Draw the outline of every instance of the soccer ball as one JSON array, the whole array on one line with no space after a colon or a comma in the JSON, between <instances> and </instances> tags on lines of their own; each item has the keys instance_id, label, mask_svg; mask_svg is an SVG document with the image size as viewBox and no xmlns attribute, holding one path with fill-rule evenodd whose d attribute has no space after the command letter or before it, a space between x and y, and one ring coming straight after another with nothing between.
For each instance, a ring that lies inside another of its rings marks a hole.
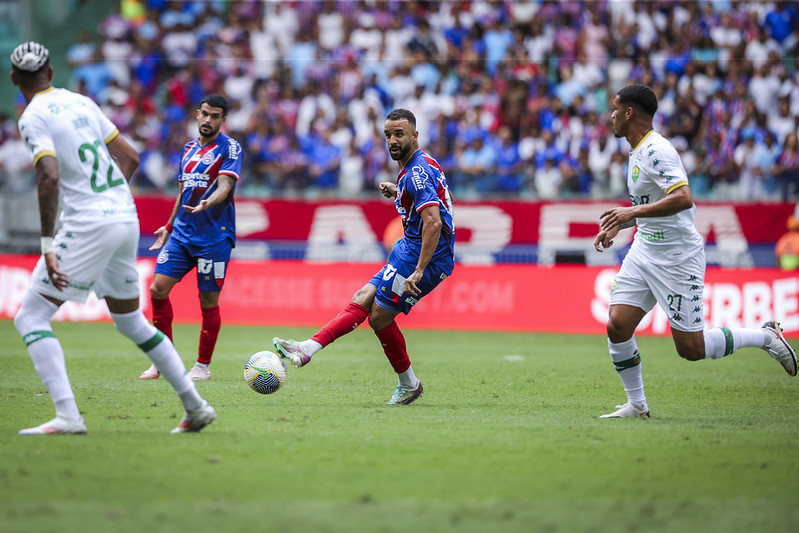
<instances>
[{"instance_id":1,"label":"soccer ball","mask_svg":"<svg viewBox=\"0 0 799 533\"><path fill-rule=\"evenodd\" d=\"M279 390L282 385L286 382L287 376L287 371L285 365L279 356L272 352L266 351L261 351L251 356L246 362L244 366L244 377L247 384L255 391L262 394L271 394Z\"/></svg>"}]
</instances>

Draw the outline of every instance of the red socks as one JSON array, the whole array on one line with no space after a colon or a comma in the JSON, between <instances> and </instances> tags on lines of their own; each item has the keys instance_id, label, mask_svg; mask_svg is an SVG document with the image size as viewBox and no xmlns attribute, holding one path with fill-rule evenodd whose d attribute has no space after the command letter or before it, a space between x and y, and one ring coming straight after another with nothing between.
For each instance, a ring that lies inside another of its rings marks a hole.
<instances>
[{"instance_id":1,"label":"red socks","mask_svg":"<svg viewBox=\"0 0 799 533\"><path fill-rule=\"evenodd\" d=\"M336 340L338 338L356 329L369 315L369 311L365 308L351 301L339 314L332 319L314 335L311 339L319 343L324 347Z\"/></svg>"},{"instance_id":2,"label":"red socks","mask_svg":"<svg viewBox=\"0 0 799 533\"><path fill-rule=\"evenodd\" d=\"M400 374L406 371L411 365L409 357L407 353L405 339L395 321L379 331L374 331L380 341L385 353L396 374Z\"/></svg>"},{"instance_id":3,"label":"red socks","mask_svg":"<svg viewBox=\"0 0 799 533\"><path fill-rule=\"evenodd\" d=\"M221 326L221 318L219 306L208 308L202 308L202 320L199 344L198 353L198 362L204 364L210 364L213 353Z\"/></svg>"},{"instance_id":4,"label":"red socks","mask_svg":"<svg viewBox=\"0 0 799 533\"><path fill-rule=\"evenodd\" d=\"M173 337L172 332L173 310L169 298L159 299L151 298L152 312L152 324L172 341Z\"/></svg>"}]
</instances>

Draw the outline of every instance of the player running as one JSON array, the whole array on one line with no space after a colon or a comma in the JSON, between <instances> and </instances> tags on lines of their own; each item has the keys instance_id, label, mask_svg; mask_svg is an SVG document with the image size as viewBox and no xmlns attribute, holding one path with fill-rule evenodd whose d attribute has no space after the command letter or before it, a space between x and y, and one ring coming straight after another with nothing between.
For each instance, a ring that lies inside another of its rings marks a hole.
<instances>
[{"instance_id":1,"label":"player running","mask_svg":"<svg viewBox=\"0 0 799 533\"><path fill-rule=\"evenodd\" d=\"M396 184L385 181L379 184L379 190L386 198L393 198L404 227L404 237L395 244L387 263L366 285L356 292L351 302L335 317L309 339L301 342L274 337L273 344L279 354L290 359L295 367L301 367L309 363L314 354L340 337L354 330L367 318L398 378L398 385L387 404L410 404L423 395L423 386L414 373L406 348L405 340L394 319L400 313L407 314L418 301L430 292L453 271L455 237L452 202L444 172L434 159L419 148L415 116L406 109L395 109L388 114L384 130L387 145L391 158L397 161L400 169Z\"/></svg>"},{"instance_id":2,"label":"player running","mask_svg":"<svg viewBox=\"0 0 799 533\"><path fill-rule=\"evenodd\" d=\"M20 430L25 435L86 433L86 426L77 405L66 370L64 352L51 327L52 317L65 300L85 302L91 290L105 300L116 329L136 344L161 370L182 401L186 414L172 433L199 431L216 419L216 412L197 392L193 383L185 375L185 368L171 341L146 320L139 306L139 280L136 264L139 236L138 216L128 182L140 163L138 155L94 102L85 96L51 86L53 72L46 47L34 42L18 45L11 55L13 83L18 86L28 105L19 119L19 130L30 152L36 169L41 225L41 257L36 265L30 285L14 323L25 343L36 370L48 390L56 411L56 418L36 427ZM53 236L59 206L61 210L61 229Z\"/></svg>"},{"instance_id":3,"label":"player running","mask_svg":"<svg viewBox=\"0 0 799 533\"><path fill-rule=\"evenodd\" d=\"M624 137L631 145L627 182L632 206L611 209L600 216L600 230L594 243L597 252L609 248L620 229L637 225L637 232L615 280L611 293L607 330L610 355L627 394L627 403L600 418L650 417L641 372L641 360L634 336L635 328L657 302L668 315L676 348L680 356L691 361L722 358L743 347L762 348L782 365L791 377L797 374L796 352L787 342L778 323L769 320L760 329L738 328L715 328L704 331L703 291L705 268L704 241L693 225L695 209L687 176L677 151L668 140L653 130L652 121L658 106L656 94L645 85L629 85L618 91L613 103L612 122L616 137Z\"/></svg>"},{"instance_id":4,"label":"player running","mask_svg":"<svg viewBox=\"0 0 799 533\"><path fill-rule=\"evenodd\" d=\"M210 379L210 363L221 326L219 299L235 239L235 214L233 192L242 168L242 149L238 142L219 130L226 120L229 107L228 101L220 95L210 94L203 99L196 115L200 136L184 145L179 175L180 189L172 212L167 223L154 233L159 237L149 250L160 249L150 290L154 325L172 340L173 313L168 293L189 271L196 268L202 318L197 361L188 374L193 381ZM152 365L140 375L140 379L156 379L160 374L157 365Z\"/></svg>"}]
</instances>

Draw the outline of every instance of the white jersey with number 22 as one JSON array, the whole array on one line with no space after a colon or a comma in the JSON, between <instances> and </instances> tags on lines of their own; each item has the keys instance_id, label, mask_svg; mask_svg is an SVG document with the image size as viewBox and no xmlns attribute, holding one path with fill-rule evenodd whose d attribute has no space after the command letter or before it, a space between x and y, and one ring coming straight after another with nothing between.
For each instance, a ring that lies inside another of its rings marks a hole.
<instances>
[{"instance_id":1,"label":"white jersey with number 22","mask_svg":"<svg viewBox=\"0 0 799 533\"><path fill-rule=\"evenodd\" d=\"M85 228L114 221L138 220L134 201L126 179L105 146L118 135L119 131L92 100L82 95L63 89L51 87L36 94L25 109L18 122L20 133L28 148L35 165L44 156L52 156L56 158L59 176L59 205L61 209L61 221L65 226Z\"/></svg>"}]
</instances>

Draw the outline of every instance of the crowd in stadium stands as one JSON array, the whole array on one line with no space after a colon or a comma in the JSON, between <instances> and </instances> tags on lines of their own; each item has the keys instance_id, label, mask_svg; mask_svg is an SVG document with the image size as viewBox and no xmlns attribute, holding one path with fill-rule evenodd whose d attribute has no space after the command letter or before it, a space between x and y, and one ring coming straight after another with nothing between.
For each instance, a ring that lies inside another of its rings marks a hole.
<instances>
[{"instance_id":1,"label":"crowd in stadium stands","mask_svg":"<svg viewBox=\"0 0 799 533\"><path fill-rule=\"evenodd\" d=\"M799 7L795 2L722 0L461 1L357 0L322 1L121 0L119 12L106 18L96 34L83 33L65 54L73 70L70 87L93 97L141 152L142 165L133 182L136 190L173 190L184 139L197 134L193 111L204 94L223 93L232 103L226 130L245 147L244 169L237 196L360 196L396 173L384 146L382 127L387 112L396 106L411 109L418 119L420 145L441 162L455 195L464 198L626 198L626 141L615 138L609 124L609 104L618 89L631 82L650 84L660 99L654 127L671 138L682 155L696 198L726 200L796 200L799 196ZM0 152L21 152L9 118Z\"/></svg>"}]
</instances>

